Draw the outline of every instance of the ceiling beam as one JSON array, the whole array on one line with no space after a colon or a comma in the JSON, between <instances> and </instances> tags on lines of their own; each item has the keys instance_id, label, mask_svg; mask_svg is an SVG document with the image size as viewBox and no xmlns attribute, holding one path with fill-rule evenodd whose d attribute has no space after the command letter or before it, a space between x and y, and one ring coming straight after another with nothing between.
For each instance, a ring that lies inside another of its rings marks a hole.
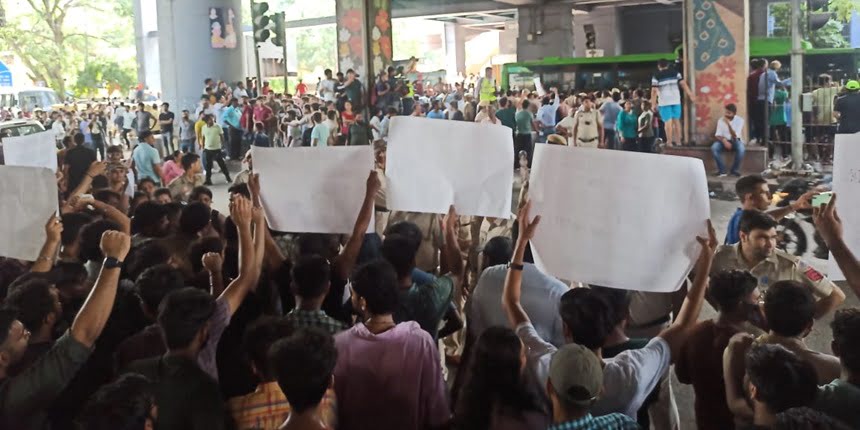
<instances>
[{"instance_id":1,"label":"ceiling beam","mask_svg":"<svg viewBox=\"0 0 860 430\"><path fill-rule=\"evenodd\" d=\"M444 4L427 4L421 1L414 1L420 6L403 8L396 7L392 9L392 19L421 17L429 19L440 17L450 16L480 14L484 13L489 14L500 12L515 13L516 10L507 5L493 1L478 1ZM323 26L336 24L336 18L333 16L293 20L286 21L286 28L301 28Z\"/></svg>"}]
</instances>

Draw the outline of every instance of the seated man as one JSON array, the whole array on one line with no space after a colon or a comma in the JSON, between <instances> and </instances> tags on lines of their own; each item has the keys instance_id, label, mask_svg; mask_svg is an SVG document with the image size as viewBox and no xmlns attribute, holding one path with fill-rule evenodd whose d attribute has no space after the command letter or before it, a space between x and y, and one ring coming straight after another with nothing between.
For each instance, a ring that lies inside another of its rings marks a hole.
<instances>
[{"instance_id":1,"label":"seated man","mask_svg":"<svg viewBox=\"0 0 860 430\"><path fill-rule=\"evenodd\" d=\"M717 176L723 177L726 176L725 169L722 159L722 153L725 151L735 151L735 156L730 173L735 176L740 176L739 169L745 153L745 148L741 138L745 122L744 119L736 115L737 111L737 107L733 104L729 104L725 106L725 113L724 117L718 120L715 135L717 141L711 146L711 150L718 169Z\"/></svg>"},{"instance_id":2,"label":"seated man","mask_svg":"<svg viewBox=\"0 0 860 430\"><path fill-rule=\"evenodd\" d=\"M779 281L790 280L797 281L810 289L817 300L814 318L820 318L833 310L845 300L845 294L826 277L811 266L795 257L776 248L777 233L776 229L777 223L770 215L754 210L742 212L740 223L740 243L733 245L724 245L717 249L711 274L734 269L748 271L758 279L758 289L764 294L769 286Z\"/></svg>"}]
</instances>

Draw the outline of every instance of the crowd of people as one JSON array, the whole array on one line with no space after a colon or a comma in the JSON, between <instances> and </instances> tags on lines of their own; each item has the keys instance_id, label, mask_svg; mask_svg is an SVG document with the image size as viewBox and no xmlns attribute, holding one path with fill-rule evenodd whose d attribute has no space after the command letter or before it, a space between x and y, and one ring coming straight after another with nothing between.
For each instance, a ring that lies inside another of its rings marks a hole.
<instances>
[{"instance_id":1,"label":"crowd of people","mask_svg":"<svg viewBox=\"0 0 860 430\"><path fill-rule=\"evenodd\" d=\"M670 129L682 93L689 93L680 76L663 66L650 100L642 91L577 94L498 93L490 70L469 94L462 86L425 88L422 95L410 97L396 71L380 74L368 113L358 76L351 70L341 79L327 71L315 95L248 94L246 88L207 80L197 110L175 117L166 103L153 112L145 105L108 104L50 114L59 142L58 215L46 221L44 242L36 262L0 258L0 428L19 429L496 429L680 429L670 374L694 388L696 423L699 429L843 429L860 427L860 309L843 307L845 292L808 263L776 249L776 219L796 210L814 210L815 224L855 294L860 294L860 263L844 243L835 194L827 205L811 208L811 192L784 208L769 212L767 183L757 175L738 179L737 193L743 207L733 217L723 246L709 223L709 237L697 237L699 257L683 287L676 293L629 291L557 279L536 267L529 242L540 227L540 213L532 215L527 186L523 186L514 220L459 216L453 206L445 215L388 211L385 200L385 146L389 118L403 114L510 126L518 156L515 167L526 171L535 142L651 152L663 123ZM364 199L350 236L269 230L252 158L242 155L249 146L323 146L375 144L376 169L368 174ZM834 313L832 351L813 351L803 340L820 318ZM211 168L216 162L229 183L229 214L213 209ZM233 181L224 157L248 162ZM706 301L718 311L715 319L699 320ZM727 120L728 139L742 133ZM138 141L127 158L129 134ZM378 233L365 234L372 221Z\"/></svg>"}]
</instances>

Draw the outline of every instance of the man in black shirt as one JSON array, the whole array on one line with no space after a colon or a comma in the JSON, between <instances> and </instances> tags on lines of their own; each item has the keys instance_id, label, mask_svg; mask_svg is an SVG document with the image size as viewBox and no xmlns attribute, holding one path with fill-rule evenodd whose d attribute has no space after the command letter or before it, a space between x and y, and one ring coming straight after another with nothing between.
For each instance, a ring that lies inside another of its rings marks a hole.
<instances>
[{"instance_id":1,"label":"man in black shirt","mask_svg":"<svg viewBox=\"0 0 860 430\"><path fill-rule=\"evenodd\" d=\"M168 154L173 153L174 152L173 137L173 125L175 117L174 113L170 112L168 103L162 103L162 111L159 115L159 121L164 147Z\"/></svg>"},{"instance_id":2,"label":"man in black shirt","mask_svg":"<svg viewBox=\"0 0 860 430\"><path fill-rule=\"evenodd\" d=\"M66 152L64 159L64 175L67 179L67 192L74 190L81 182L86 174L91 163L97 160L95 151L84 146L84 135L80 133L74 135L72 142Z\"/></svg>"},{"instance_id":3,"label":"man in black shirt","mask_svg":"<svg viewBox=\"0 0 860 430\"><path fill-rule=\"evenodd\" d=\"M839 121L837 133L842 134L852 134L860 132L860 82L854 80L850 80L845 84L846 93L837 98L834 105L834 111Z\"/></svg>"}]
</instances>

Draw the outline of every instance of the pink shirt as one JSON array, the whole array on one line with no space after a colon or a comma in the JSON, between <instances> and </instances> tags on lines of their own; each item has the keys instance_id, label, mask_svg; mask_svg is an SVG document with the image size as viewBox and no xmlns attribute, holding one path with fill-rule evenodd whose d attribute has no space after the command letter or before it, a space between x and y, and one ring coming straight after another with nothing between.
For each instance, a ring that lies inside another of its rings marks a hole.
<instances>
[{"instance_id":1,"label":"pink shirt","mask_svg":"<svg viewBox=\"0 0 860 430\"><path fill-rule=\"evenodd\" d=\"M180 166L179 164L171 160L166 161L162 168L163 179L165 184L169 184L171 182L176 178L184 174L184 170Z\"/></svg>"},{"instance_id":2,"label":"pink shirt","mask_svg":"<svg viewBox=\"0 0 860 430\"><path fill-rule=\"evenodd\" d=\"M450 415L445 383L442 377L438 351L431 337L415 321L406 321L383 333L373 334L362 323L334 336L338 354L334 387L337 395L339 429L351 430L362 429L384 430L421 429L441 426L449 420Z\"/></svg>"}]
</instances>

